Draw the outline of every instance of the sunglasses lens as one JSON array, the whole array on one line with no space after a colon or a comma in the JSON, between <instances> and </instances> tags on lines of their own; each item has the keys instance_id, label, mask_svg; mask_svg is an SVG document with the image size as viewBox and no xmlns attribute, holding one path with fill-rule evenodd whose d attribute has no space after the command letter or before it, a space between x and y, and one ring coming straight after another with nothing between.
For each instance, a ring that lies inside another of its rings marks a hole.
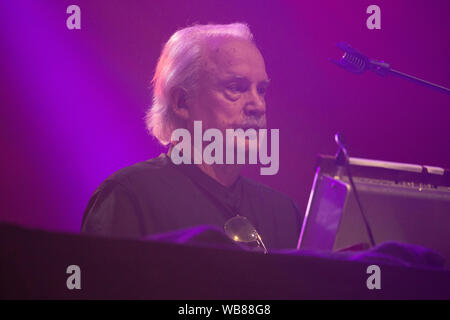
<instances>
[{"instance_id":1,"label":"sunglasses lens","mask_svg":"<svg viewBox=\"0 0 450 320\"><path fill-rule=\"evenodd\" d=\"M255 249L263 250L264 254L268 252L260 236L256 230L247 218L239 215L237 215L226 222L224 226L224 230L228 237L233 240L237 242L242 242L251 247L251 244L257 245Z\"/></svg>"},{"instance_id":2,"label":"sunglasses lens","mask_svg":"<svg viewBox=\"0 0 450 320\"><path fill-rule=\"evenodd\" d=\"M232 218L225 223L224 229L229 238L235 241L240 242L253 242L258 240L257 232L247 218L238 215L238 216Z\"/></svg>"}]
</instances>

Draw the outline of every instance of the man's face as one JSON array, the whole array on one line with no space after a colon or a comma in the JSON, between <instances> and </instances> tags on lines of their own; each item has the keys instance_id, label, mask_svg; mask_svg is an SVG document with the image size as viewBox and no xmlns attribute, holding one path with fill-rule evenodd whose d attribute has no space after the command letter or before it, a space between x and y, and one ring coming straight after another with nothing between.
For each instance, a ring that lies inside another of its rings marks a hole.
<instances>
[{"instance_id":1,"label":"man's face","mask_svg":"<svg viewBox=\"0 0 450 320\"><path fill-rule=\"evenodd\" d=\"M241 128L245 130L249 128L257 129L266 127L266 106L264 97L269 81L265 68L263 57L255 45L248 41L234 38L230 39L225 38L212 42L204 51L204 58L195 101L190 107L190 120L202 120L203 129L216 128L222 131L225 137L225 129L232 129Z\"/></svg>"}]
</instances>

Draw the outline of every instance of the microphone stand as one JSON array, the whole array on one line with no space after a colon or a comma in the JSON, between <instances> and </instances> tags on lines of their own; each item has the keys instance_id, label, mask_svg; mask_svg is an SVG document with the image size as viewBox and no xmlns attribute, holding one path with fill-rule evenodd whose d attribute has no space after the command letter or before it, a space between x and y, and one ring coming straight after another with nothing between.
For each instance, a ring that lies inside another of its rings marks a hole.
<instances>
[{"instance_id":1,"label":"microphone stand","mask_svg":"<svg viewBox=\"0 0 450 320\"><path fill-rule=\"evenodd\" d=\"M450 89L430 82L401 72L393 69L389 69L389 73L396 76L401 78L406 79L420 85L434 89L450 95Z\"/></svg>"},{"instance_id":2,"label":"microphone stand","mask_svg":"<svg viewBox=\"0 0 450 320\"><path fill-rule=\"evenodd\" d=\"M336 164L340 165L345 167L352 190L359 209L359 211L363 220L364 225L368 235L371 246L373 247L375 246L375 242L371 228L366 216L355 184L351 172L350 158L347 149L344 139L341 133L335 133L335 140L339 147L338 152L336 156Z\"/></svg>"}]
</instances>

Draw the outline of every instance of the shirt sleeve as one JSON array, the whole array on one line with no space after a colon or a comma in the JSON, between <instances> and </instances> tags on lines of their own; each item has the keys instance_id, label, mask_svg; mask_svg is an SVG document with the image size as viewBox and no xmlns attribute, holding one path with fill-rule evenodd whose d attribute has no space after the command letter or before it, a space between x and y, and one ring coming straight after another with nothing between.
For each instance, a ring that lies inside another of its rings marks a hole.
<instances>
[{"instance_id":1,"label":"shirt sleeve","mask_svg":"<svg viewBox=\"0 0 450 320\"><path fill-rule=\"evenodd\" d=\"M96 234L108 236L127 237L142 237L144 234L141 211L137 199L125 186L118 182L113 180L106 180L94 193L90 199L84 213L83 218L81 232L84 233Z\"/></svg>"}]
</instances>

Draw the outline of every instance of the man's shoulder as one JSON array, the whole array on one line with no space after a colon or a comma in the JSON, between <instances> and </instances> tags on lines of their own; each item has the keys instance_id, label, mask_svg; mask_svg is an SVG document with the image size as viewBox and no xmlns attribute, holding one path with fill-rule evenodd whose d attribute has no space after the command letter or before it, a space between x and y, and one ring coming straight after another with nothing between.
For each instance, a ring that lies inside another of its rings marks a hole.
<instances>
[{"instance_id":1,"label":"man's shoulder","mask_svg":"<svg viewBox=\"0 0 450 320\"><path fill-rule=\"evenodd\" d=\"M131 183L141 180L151 182L168 176L173 170L171 170L170 160L165 154L161 154L160 156L136 163L118 170L109 176L106 180L107 181L115 182L124 185L128 185Z\"/></svg>"}]
</instances>

